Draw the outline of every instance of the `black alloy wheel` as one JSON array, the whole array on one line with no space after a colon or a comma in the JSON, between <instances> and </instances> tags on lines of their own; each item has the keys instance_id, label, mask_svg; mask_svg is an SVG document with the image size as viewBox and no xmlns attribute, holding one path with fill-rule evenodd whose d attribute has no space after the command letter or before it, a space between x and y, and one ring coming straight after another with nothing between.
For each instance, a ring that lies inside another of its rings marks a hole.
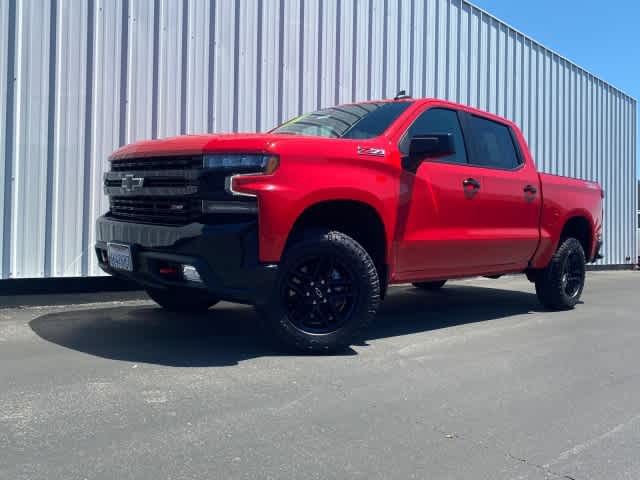
<instances>
[{"instance_id":1,"label":"black alloy wheel","mask_svg":"<svg viewBox=\"0 0 640 480\"><path fill-rule=\"evenodd\" d=\"M330 254L324 254L302 259L289 271L281 291L282 301L286 308L286 312L291 322L300 330L314 334L325 334L333 332L342 327L353 313L355 301L358 294L358 287L354 279L354 274L337 256Z\"/></svg>"},{"instance_id":2,"label":"black alloy wheel","mask_svg":"<svg viewBox=\"0 0 640 480\"><path fill-rule=\"evenodd\" d=\"M278 278L268 303L257 307L263 315L264 326L281 344L298 352L315 354L336 352L345 349L353 343L370 323L379 307L381 289L376 265L367 251L356 240L341 232L327 229L314 228L298 232L285 251L278 269Z\"/></svg>"},{"instance_id":3,"label":"black alloy wheel","mask_svg":"<svg viewBox=\"0 0 640 480\"><path fill-rule=\"evenodd\" d=\"M565 238L552 257L547 267L537 272L535 279L536 292L540 301L545 307L556 310L573 309L578 302L584 289L586 274L586 262L584 249L579 241L574 238Z\"/></svg>"},{"instance_id":4,"label":"black alloy wheel","mask_svg":"<svg viewBox=\"0 0 640 480\"><path fill-rule=\"evenodd\" d=\"M585 274L584 259L580 254L580 253L574 250L568 254L564 261L562 277L562 287L566 296L572 298L576 296L581 292L584 281Z\"/></svg>"}]
</instances>

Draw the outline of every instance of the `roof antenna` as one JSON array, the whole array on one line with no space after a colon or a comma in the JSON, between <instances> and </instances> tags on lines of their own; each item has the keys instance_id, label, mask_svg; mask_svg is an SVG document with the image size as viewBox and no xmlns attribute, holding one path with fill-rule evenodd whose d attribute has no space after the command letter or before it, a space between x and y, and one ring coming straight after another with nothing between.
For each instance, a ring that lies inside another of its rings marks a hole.
<instances>
[{"instance_id":1,"label":"roof antenna","mask_svg":"<svg viewBox=\"0 0 640 480\"><path fill-rule=\"evenodd\" d=\"M406 90L400 90L396 95L393 100L397 100L413 98L411 96L406 94Z\"/></svg>"}]
</instances>

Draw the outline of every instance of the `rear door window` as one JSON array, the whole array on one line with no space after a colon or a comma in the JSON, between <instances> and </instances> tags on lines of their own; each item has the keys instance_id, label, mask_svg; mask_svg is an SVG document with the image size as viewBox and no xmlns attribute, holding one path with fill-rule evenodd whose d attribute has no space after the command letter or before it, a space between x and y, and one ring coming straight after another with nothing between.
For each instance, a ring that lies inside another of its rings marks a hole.
<instances>
[{"instance_id":1,"label":"rear door window","mask_svg":"<svg viewBox=\"0 0 640 480\"><path fill-rule=\"evenodd\" d=\"M485 118L474 115L469 115L468 126L470 131L473 144L473 153L470 163L480 166L501 169L515 169L522 163L515 144L511 130L508 126Z\"/></svg>"}]
</instances>

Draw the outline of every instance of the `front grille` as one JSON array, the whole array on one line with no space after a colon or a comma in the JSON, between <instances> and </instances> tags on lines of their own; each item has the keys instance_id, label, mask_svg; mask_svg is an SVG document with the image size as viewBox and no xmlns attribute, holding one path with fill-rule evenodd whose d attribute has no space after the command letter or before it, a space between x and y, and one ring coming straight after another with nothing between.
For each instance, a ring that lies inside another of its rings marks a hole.
<instances>
[{"instance_id":1,"label":"front grille","mask_svg":"<svg viewBox=\"0 0 640 480\"><path fill-rule=\"evenodd\" d=\"M140 222L170 225L183 225L195 221L202 215L201 208L201 201L187 198L181 198L142 196L138 197L134 196L124 196L126 197L112 196L110 200L111 215L115 218L126 220L132 220Z\"/></svg>"},{"instance_id":2,"label":"front grille","mask_svg":"<svg viewBox=\"0 0 640 480\"><path fill-rule=\"evenodd\" d=\"M104 174L104 193L109 196L111 217L119 220L162 225L183 225L198 221L217 222L219 218L228 221L230 213L219 214L225 208L219 204L250 201L254 199L234 196L225 189L225 182L229 176L235 174L251 173L253 167L239 167L232 170L208 168L204 170L201 154L193 156L171 156L135 158L111 161L111 171ZM212 211L211 207L204 213L202 201L219 202ZM231 204L230 212L238 211L233 209Z\"/></svg>"},{"instance_id":3,"label":"front grille","mask_svg":"<svg viewBox=\"0 0 640 480\"><path fill-rule=\"evenodd\" d=\"M184 155L182 156L148 157L125 159L119 159L111 161L111 171L125 171L158 170L189 170L202 168L203 164L203 159L202 155Z\"/></svg>"},{"instance_id":4,"label":"front grille","mask_svg":"<svg viewBox=\"0 0 640 480\"><path fill-rule=\"evenodd\" d=\"M165 169L161 170L112 171L104 174L104 191L107 196L134 196L139 197L146 196L161 197L159 196L178 197L196 194L200 188L200 177L202 170L188 170Z\"/></svg>"}]
</instances>

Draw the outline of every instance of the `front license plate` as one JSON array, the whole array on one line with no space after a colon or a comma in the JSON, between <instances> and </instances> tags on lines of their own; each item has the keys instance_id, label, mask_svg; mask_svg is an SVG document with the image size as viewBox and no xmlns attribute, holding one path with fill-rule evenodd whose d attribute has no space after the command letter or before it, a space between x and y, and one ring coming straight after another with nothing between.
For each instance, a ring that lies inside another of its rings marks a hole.
<instances>
[{"instance_id":1,"label":"front license plate","mask_svg":"<svg viewBox=\"0 0 640 480\"><path fill-rule=\"evenodd\" d=\"M107 243L107 248L108 262L110 267L117 270L122 270L132 272L133 270L133 264L132 260L131 249L129 245L111 243Z\"/></svg>"}]
</instances>

